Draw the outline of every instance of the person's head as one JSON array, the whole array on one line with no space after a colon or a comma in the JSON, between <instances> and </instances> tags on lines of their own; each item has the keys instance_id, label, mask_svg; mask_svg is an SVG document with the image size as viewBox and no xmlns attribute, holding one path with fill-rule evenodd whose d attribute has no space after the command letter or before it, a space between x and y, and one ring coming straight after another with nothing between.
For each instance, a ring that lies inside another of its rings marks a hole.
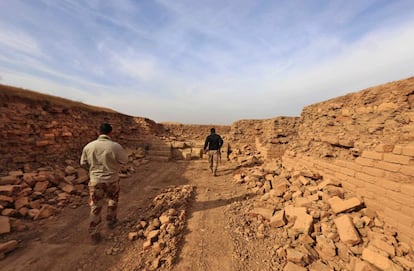
<instances>
[{"instance_id":1,"label":"person's head","mask_svg":"<svg viewBox=\"0 0 414 271\"><path fill-rule=\"evenodd\" d=\"M107 135L111 133L112 131L112 127L111 125L107 123L103 123L103 125L102 123L99 130L100 134L104 134Z\"/></svg>"},{"instance_id":2,"label":"person's head","mask_svg":"<svg viewBox=\"0 0 414 271\"><path fill-rule=\"evenodd\" d=\"M215 132L215 128L211 128L210 131L213 135Z\"/></svg>"}]
</instances>

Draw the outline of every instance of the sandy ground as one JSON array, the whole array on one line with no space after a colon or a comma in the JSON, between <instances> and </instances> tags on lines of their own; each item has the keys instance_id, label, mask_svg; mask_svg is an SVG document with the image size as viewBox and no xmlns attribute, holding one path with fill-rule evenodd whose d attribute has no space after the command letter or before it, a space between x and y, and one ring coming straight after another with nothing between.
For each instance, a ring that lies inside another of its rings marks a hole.
<instances>
[{"instance_id":1,"label":"sandy ground","mask_svg":"<svg viewBox=\"0 0 414 271\"><path fill-rule=\"evenodd\" d=\"M189 202L186 228L182 233L182 240L176 256L169 270L253 270L252 265L247 262L241 263L239 256L243 256L244 260L262 262L257 253L244 250L243 255L235 253L244 249L236 246L243 245L243 240L237 240L230 226L229 221L237 221L237 213L227 211L230 205L248 200L249 195L245 187L236 184L231 180L235 165L227 161L221 163L217 177L211 176L206 160L161 163L153 161L139 167L133 175L121 180L121 191L118 214L120 222L114 230L103 228L105 239L97 245L91 245L87 230L89 208L85 198L85 203L77 208L66 207L56 217L34 224L29 231L14 234L20 243L17 249L0 262L0 270L20 271L27 270L57 270L61 271L70 270L145 270L137 267L142 251L142 241L129 241L127 235L137 222L144 218L151 200L165 188L189 184L195 187L195 197ZM268 270L256 265L257 269Z\"/></svg>"}]
</instances>

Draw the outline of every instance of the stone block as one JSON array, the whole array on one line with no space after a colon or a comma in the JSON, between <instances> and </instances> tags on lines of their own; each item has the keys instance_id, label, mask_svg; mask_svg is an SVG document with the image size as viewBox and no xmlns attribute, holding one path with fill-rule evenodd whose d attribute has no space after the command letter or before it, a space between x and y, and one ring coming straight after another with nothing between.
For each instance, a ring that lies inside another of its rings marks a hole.
<instances>
[{"instance_id":1,"label":"stone block","mask_svg":"<svg viewBox=\"0 0 414 271\"><path fill-rule=\"evenodd\" d=\"M17 248L18 244L17 240L10 240L10 241L3 243L0 244L0 254L7 253L12 251Z\"/></svg>"},{"instance_id":2,"label":"stone block","mask_svg":"<svg viewBox=\"0 0 414 271\"><path fill-rule=\"evenodd\" d=\"M405 165L409 165L412 158L412 157L404 155L398 155L390 153L385 153L383 159L384 161L393 163L398 164Z\"/></svg>"},{"instance_id":3,"label":"stone block","mask_svg":"<svg viewBox=\"0 0 414 271\"><path fill-rule=\"evenodd\" d=\"M0 185L17 184L18 180L16 176L9 176L11 175L8 176L0 177Z\"/></svg>"},{"instance_id":4,"label":"stone block","mask_svg":"<svg viewBox=\"0 0 414 271\"><path fill-rule=\"evenodd\" d=\"M262 208L258 207L256 208L255 208L251 211L250 212L251 215L259 215L268 220L272 220L271 219L274 213L274 209L270 208Z\"/></svg>"},{"instance_id":5,"label":"stone block","mask_svg":"<svg viewBox=\"0 0 414 271\"><path fill-rule=\"evenodd\" d=\"M363 204L362 203L359 199L355 197L345 200L340 199L340 198L335 196L335 197L330 198L328 201L331 207L335 214L342 213L361 206Z\"/></svg>"},{"instance_id":6,"label":"stone block","mask_svg":"<svg viewBox=\"0 0 414 271\"><path fill-rule=\"evenodd\" d=\"M307 271L307 268L301 266L291 262L288 262L284 268L283 271Z\"/></svg>"},{"instance_id":7,"label":"stone block","mask_svg":"<svg viewBox=\"0 0 414 271\"><path fill-rule=\"evenodd\" d=\"M9 233L11 230L11 226L9 217L4 216L0 216L0 234L5 233Z\"/></svg>"},{"instance_id":8,"label":"stone block","mask_svg":"<svg viewBox=\"0 0 414 271\"><path fill-rule=\"evenodd\" d=\"M361 242L361 240L357 231L354 225L350 216L346 215L342 215L342 216L335 218L334 222L337 228L339 236L341 241L346 244L353 245L357 244Z\"/></svg>"},{"instance_id":9,"label":"stone block","mask_svg":"<svg viewBox=\"0 0 414 271\"><path fill-rule=\"evenodd\" d=\"M395 249L393 245L391 245L384 241L378 238L373 238L375 239L371 240L370 245L374 246L375 247L380 250L384 251L385 252L391 257L395 256Z\"/></svg>"},{"instance_id":10,"label":"stone block","mask_svg":"<svg viewBox=\"0 0 414 271\"><path fill-rule=\"evenodd\" d=\"M275 227L281 227L285 225L286 225L287 221L285 215L285 211L283 210L279 211L278 211L271 217L270 222L270 226Z\"/></svg>"},{"instance_id":11,"label":"stone block","mask_svg":"<svg viewBox=\"0 0 414 271\"><path fill-rule=\"evenodd\" d=\"M362 259L373 265L381 270L403 271L403 268L402 268L391 261L391 260L377 252L373 250L369 247L365 248L362 253Z\"/></svg>"}]
</instances>

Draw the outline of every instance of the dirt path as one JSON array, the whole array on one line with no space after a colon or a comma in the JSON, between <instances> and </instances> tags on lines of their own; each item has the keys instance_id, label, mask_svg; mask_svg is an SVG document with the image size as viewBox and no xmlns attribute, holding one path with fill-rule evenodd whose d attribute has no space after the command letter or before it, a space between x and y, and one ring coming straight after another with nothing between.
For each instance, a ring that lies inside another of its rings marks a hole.
<instances>
[{"instance_id":1,"label":"dirt path","mask_svg":"<svg viewBox=\"0 0 414 271\"><path fill-rule=\"evenodd\" d=\"M221 164L218 177L213 177L207 167L206 161L200 161L163 163L159 162L152 162L141 166L133 176L122 180L119 213L120 223L114 231L104 229L105 240L97 246L91 245L87 232L87 220L89 209L86 203L76 208L67 207L56 217L50 220L40 221L28 232L16 233L14 237L21 241L21 247L0 262L0 270L20 271L27 270L57 270L61 271L70 270L125 270L132 266L139 255L139 250L143 248L127 240L128 232L141 217L150 202L163 188L187 184L194 186L196 193L194 201L190 204L187 226L178 258L173 266L172 270L241 270L235 266L233 242L227 228L228 223L224 209L231 203L242 200L246 197L246 189L231 182L234 166L229 162Z\"/></svg>"}]
</instances>

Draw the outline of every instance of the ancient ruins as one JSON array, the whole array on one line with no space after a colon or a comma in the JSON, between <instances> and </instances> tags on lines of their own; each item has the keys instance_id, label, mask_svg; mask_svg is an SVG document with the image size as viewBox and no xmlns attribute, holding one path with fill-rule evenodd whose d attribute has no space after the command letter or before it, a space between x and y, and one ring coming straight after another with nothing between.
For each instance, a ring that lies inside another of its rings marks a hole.
<instances>
[{"instance_id":1,"label":"ancient ruins","mask_svg":"<svg viewBox=\"0 0 414 271\"><path fill-rule=\"evenodd\" d=\"M221 159L227 159L227 149L231 151L228 158L235 166L228 177L232 184L253 195L227 203L227 214L232 236L241 243L235 250L242 271L243 261L247 261L252 250L262 251L263 262L256 266L257 270L311 271L340 270L362 271L371 270L414 270L414 76L307 106L297 118L280 116L261 120L239 120L228 126L214 125L226 142ZM102 121L110 122L115 127L114 136L128 150L130 162L122 168L122 177L127 178L154 161L167 164L182 161L190 163L203 160L202 145L212 125L187 125L175 123L157 123L147 118L128 116L106 109L93 107L60 98L0 85L0 260L0 270L15 270L2 264L25 247L25 237L35 224L41 226L59 217L63 210L87 205L88 172L79 166L79 156L84 145L96 136L96 129ZM132 217L116 238L119 244L140 242L136 266L124 265L124 270L174 270L186 230L186 222L198 188L191 185L176 185L162 190L148 203L148 207L140 217ZM126 251L114 245L104 251L106 255L131 254L132 250ZM75 270L88 270L86 265Z\"/></svg>"}]
</instances>

